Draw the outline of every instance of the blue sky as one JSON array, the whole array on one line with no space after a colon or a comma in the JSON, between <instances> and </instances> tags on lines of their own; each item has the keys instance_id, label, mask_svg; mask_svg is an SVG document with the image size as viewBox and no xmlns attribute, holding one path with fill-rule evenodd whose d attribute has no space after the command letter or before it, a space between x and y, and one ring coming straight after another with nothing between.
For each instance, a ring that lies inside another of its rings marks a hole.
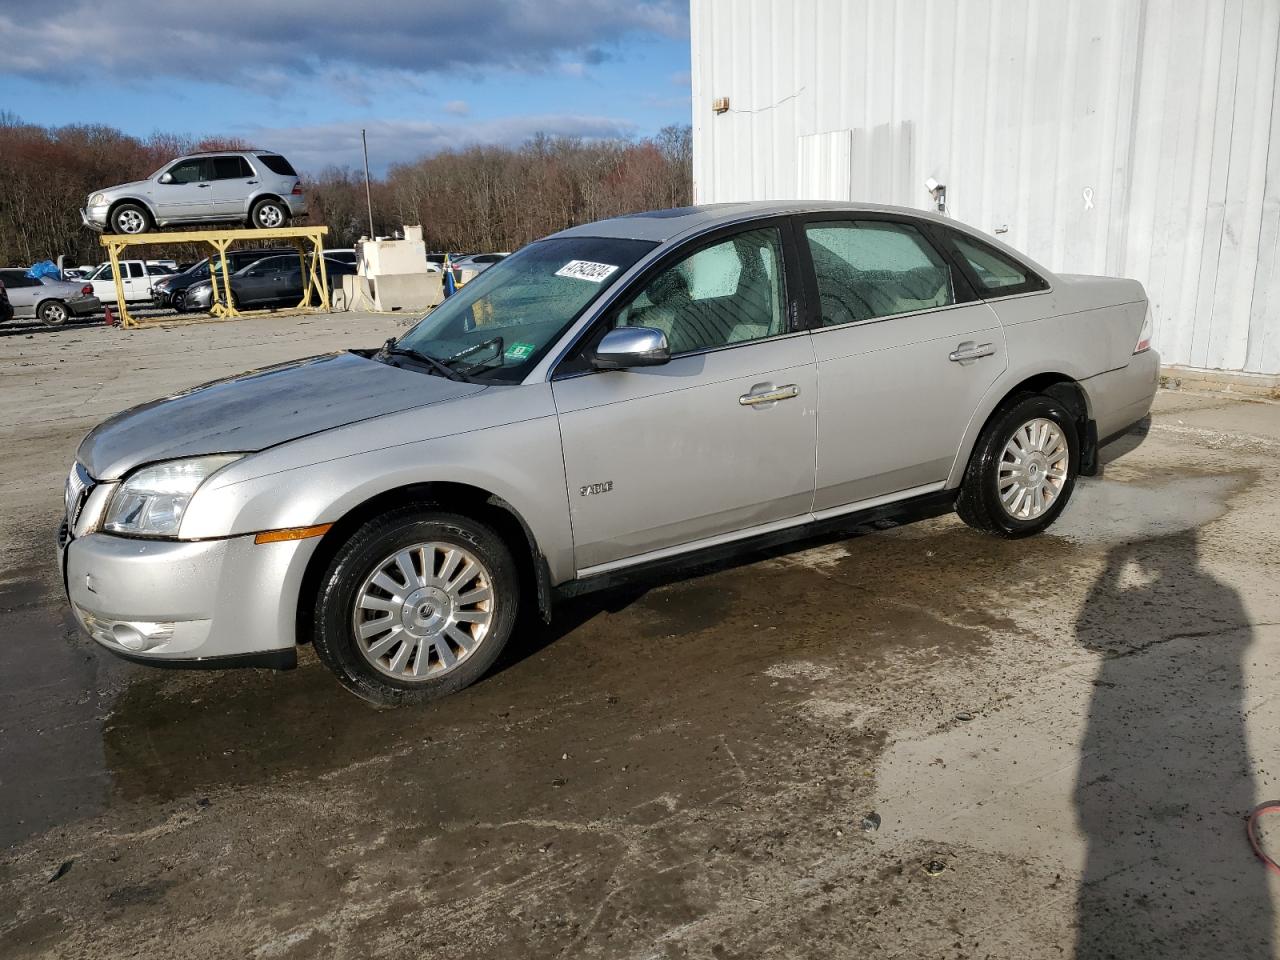
<instances>
[{"instance_id":1,"label":"blue sky","mask_svg":"<svg viewBox=\"0 0 1280 960\"><path fill-rule=\"evenodd\" d=\"M279 149L305 170L360 163L359 128L368 127L372 163L379 173L389 164L467 143L517 143L538 131L589 136L643 136L690 118L688 11L686 0L623 1L613 0L221 0L212 6L175 4L170 0L127 0L105 18L100 1L44 0L37 16L28 3L0 0L0 32L6 53L0 60L0 108L36 124L103 123L142 137L157 131L243 136L261 147Z\"/></svg>"}]
</instances>

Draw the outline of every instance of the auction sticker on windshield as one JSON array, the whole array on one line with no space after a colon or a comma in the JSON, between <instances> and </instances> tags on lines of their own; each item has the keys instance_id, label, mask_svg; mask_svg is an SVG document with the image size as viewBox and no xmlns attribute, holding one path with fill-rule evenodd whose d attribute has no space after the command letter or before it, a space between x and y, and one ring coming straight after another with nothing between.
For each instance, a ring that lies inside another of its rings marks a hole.
<instances>
[{"instance_id":1,"label":"auction sticker on windshield","mask_svg":"<svg viewBox=\"0 0 1280 960\"><path fill-rule=\"evenodd\" d=\"M600 283L616 271L619 266L595 262L579 260L572 260L556 271L556 275L583 280L595 283Z\"/></svg>"}]
</instances>

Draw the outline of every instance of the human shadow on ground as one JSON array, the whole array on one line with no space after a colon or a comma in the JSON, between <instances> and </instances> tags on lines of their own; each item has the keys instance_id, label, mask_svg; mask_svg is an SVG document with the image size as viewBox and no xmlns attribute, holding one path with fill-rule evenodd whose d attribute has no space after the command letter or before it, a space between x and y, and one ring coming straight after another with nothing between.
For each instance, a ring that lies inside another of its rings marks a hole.
<instances>
[{"instance_id":1,"label":"human shadow on ground","mask_svg":"<svg viewBox=\"0 0 1280 960\"><path fill-rule=\"evenodd\" d=\"M1078 643L1103 656L1094 686L1075 792L1078 823L1087 840L1087 857L1078 898L1077 960L1231 957L1235 960L1273 957L1273 917L1266 877L1246 846L1243 819L1256 800L1245 726L1243 662L1254 636L1241 597L1201 566L1197 538L1193 531L1114 547L1076 622Z\"/></svg>"}]
</instances>

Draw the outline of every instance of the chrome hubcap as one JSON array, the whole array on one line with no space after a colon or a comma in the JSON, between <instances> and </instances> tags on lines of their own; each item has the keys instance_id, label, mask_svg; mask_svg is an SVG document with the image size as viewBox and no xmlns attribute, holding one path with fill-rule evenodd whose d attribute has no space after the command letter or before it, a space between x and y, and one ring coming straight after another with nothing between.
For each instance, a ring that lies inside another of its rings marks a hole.
<instances>
[{"instance_id":1,"label":"chrome hubcap","mask_svg":"<svg viewBox=\"0 0 1280 960\"><path fill-rule=\"evenodd\" d=\"M357 645L367 662L381 673L402 681L434 679L451 671L473 654L490 632L496 605L490 573L472 553L454 544L431 542L406 547L377 564L357 593L353 613L353 628Z\"/></svg>"},{"instance_id":2,"label":"chrome hubcap","mask_svg":"<svg viewBox=\"0 0 1280 960\"><path fill-rule=\"evenodd\" d=\"M999 466L997 480L999 497L1006 512L1015 519L1032 520L1041 516L1055 503L1065 484L1069 465L1069 447L1064 433L1058 424L1049 419L1037 418L1024 424L1016 430L1004 448Z\"/></svg>"},{"instance_id":3,"label":"chrome hubcap","mask_svg":"<svg viewBox=\"0 0 1280 960\"><path fill-rule=\"evenodd\" d=\"M118 229L122 232L131 234L141 232L144 225L144 220L139 212L132 210L126 210L117 215L116 221Z\"/></svg>"},{"instance_id":4,"label":"chrome hubcap","mask_svg":"<svg viewBox=\"0 0 1280 960\"><path fill-rule=\"evenodd\" d=\"M273 228L279 226L283 220L283 214L279 207L272 205L266 205L259 212L259 219L261 224L265 227Z\"/></svg>"}]
</instances>

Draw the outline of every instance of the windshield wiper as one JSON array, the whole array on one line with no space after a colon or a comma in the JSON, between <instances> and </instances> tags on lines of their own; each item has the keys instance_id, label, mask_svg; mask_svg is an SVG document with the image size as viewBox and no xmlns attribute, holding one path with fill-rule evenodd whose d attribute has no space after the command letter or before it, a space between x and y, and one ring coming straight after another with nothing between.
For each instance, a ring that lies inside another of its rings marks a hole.
<instances>
[{"instance_id":1,"label":"windshield wiper","mask_svg":"<svg viewBox=\"0 0 1280 960\"><path fill-rule=\"evenodd\" d=\"M389 338L378 352L377 358L385 359L392 356L404 356L426 364L431 370L449 379L461 382L468 382L467 378L461 373L447 366L436 358L412 348L397 346L396 338Z\"/></svg>"},{"instance_id":2,"label":"windshield wiper","mask_svg":"<svg viewBox=\"0 0 1280 960\"><path fill-rule=\"evenodd\" d=\"M474 363L468 364L463 368L463 372L470 372L486 368L496 363L501 366L504 358L504 337L496 336L473 345L442 360L445 364L450 365L490 347L496 347L496 356Z\"/></svg>"}]
</instances>

